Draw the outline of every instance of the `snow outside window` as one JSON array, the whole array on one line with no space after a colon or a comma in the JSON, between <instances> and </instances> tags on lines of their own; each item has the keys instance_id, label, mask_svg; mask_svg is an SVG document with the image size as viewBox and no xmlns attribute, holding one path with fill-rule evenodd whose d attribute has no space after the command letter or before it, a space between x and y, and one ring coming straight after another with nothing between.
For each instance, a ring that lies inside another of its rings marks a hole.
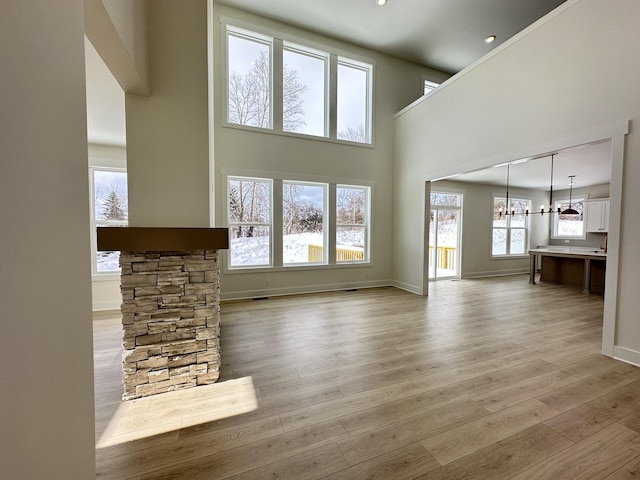
<instances>
[{"instance_id":1,"label":"snow outside window","mask_svg":"<svg viewBox=\"0 0 640 480\"><path fill-rule=\"evenodd\" d=\"M503 197L493 197L492 247L492 256L525 255L527 251L529 242L528 225L528 217L525 212L530 209L531 200L512 198L509 199L509 205L507 206L507 200Z\"/></svg>"},{"instance_id":2,"label":"snow outside window","mask_svg":"<svg viewBox=\"0 0 640 480\"><path fill-rule=\"evenodd\" d=\"M369 187L338 185L336 189L336 263L345 263L368 262L369 258L368 242L369 232Z\"/></svg>"},{"instance_id":3,"label":"snow outside window","mask_svg":"<svg viewBox=\"0 0 640 480\"><path fill-rule=\"evenodd\" d=\"M584 199L579 198L571 200L571 207L581 214L579 215L569 215L555 214L552 216L553 220L553 233L552 238L567 238L582 239L586 238L584 229L583 218ZM570 204L569 199L555 201L555 209L563 211L569 208Z\"/></svg>"},{"instance_id":4,"label":"snow outside window","mask_svg":"<svg viewBox=\"0 0 640 480\"><path fill-rule=\"evenodd\" d=\"M297 182L283 181L283 265L308 264L327 264L325 225L325 218L327 185Z\"/></svg>"},{"instance_id":5,"label":"snow outside window","mask_svg":"<svg viewBox=\"0 0 640 480\"><path fill-rule=\"evenodd\" d=\"M262 267L271 265L272 225L272 181L267 179L259 179L239 177L229 177L227 186L228 196L228 222L230 238L230 267Z\"/></svg>"},{"instance_id":6,"label":"snow outside window","mask_svg":"<svg viewBox=\"0 0 640 480\"><path fill-rule=\"evenodd\" d=\"M115 226L128 226L128 208L127 173L123 170L91 168L90 173L90 182L92 193L92 219L91 223L93 243L93 274L120 273L119 258L119 251L108 252L97 251L96 236L96 227Z\"/></svg>"}]
</instances>

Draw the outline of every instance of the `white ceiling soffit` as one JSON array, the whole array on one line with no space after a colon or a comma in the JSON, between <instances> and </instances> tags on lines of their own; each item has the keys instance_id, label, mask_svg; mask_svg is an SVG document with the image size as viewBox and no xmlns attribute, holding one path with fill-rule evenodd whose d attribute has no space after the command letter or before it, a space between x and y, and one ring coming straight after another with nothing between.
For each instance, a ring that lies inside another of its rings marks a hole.
<instances>
[{"instance_id":1,"label":"white ceiling soffit","mask_svg":"<svg viewBox=\"0 0 640 480\"><path fill-rule=\"evenodd\" d=\"M566 0L388 0L385 6L378 6L375 0L324 0L320 1L304 0L214 0L214 2L245 10L265 17L369 48L451 74L458 72L562 4ZM483 39L494 34L497 39L492 43L486 44Z\"/></svg>"},{"instance_id":2,"label":"white ceiling soffit","mask_svg":"<svg viewBox=\"0 0 640 480\"><path fill-rule=\"evenodd\" d=\"M553 185L554 190L564 190L569 188L569 175L575 175L573 188L577 188L610 183L611 165L611 141L597 143L579 146L559 151L554 158ZM522 163L512 162L509 169L509 187L527 188L548 191L551 183L551 155L534 159ZM507 169L505 165L459 175L449 180L502 186L506 186L507 174Z\"/></svg>"}]
</instances>

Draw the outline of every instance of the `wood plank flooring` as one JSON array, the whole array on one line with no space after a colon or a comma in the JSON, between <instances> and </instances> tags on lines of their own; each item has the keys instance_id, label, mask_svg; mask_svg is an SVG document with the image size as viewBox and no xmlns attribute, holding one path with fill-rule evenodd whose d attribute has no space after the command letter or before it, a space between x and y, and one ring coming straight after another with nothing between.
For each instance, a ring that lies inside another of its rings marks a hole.
<instances>
[{"instance_id":1,"label":"wood plank flooring","mask_svg":"<svg viewBox=\"0 0 640 480\"><path fill-rule=\"evenodd\" d=\"M136 405L121 405L121 331L119 315L99 314L94 318L97 478L122 480L215 479L251 480L270 479L312 480L407 479L556 479L621 480L640 476L640 369L600 355L603 303L601 296L583 294L576 288L547 284L529 285L526 276L436 282L430 286L430 297L421 297L391 287L223 303L221 325L222 368L219 389L192 389ZM246 391L232 389L239 384Z\"/></svg>"}]
</instances>

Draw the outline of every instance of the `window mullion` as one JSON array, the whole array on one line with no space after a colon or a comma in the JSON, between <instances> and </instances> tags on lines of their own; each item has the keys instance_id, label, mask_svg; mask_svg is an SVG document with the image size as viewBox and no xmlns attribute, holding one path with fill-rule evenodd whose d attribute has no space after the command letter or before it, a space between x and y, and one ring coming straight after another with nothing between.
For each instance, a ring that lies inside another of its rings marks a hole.
<instances>
[{"instance_id":1,"label":"window mullion","mask_svg":"<svg viewBox=\"0 0 640 480\"><path fill-rule=\"evenodd\" d=\"M336 183L330 183L328 191L328 208L326 212L327 219L326 223L327 227L328 243L326 239L325 241L328 245L328 265L335 265L337 261L336 246L337 241L336 238L336 217L337 219L336 210L337 205L336 196Z\"/></svg>"},{"instance_id":2,"label":"window mullion","mask_svg":"<svg viewBox=\"0 0 640 480\"><path fill-rule=\"evenodd\" d=\"M336 139L337 137L337 83L338 61L337 55L331 53L329 60L328 94L328 128L329 138Z\"/></svg>"},{"instance_id":3,"label":"window mullion","mask_svg":"<svg viewBox=\"0 0 640 480\"><path fill-rule=\"evenodd\" d=\"M278 132L283 132L283 40L276 38L273 39L272 56L272 97L273 101L272 110L273 117L272 121L273 129Z\"/></svg>"},{"instance_id":4,"label":"window mullion","mask_svg":"<svg viewBox=\"0 0 640 480\"><path fill-rule=\"evenodd\" d=\"M272 234L273 242L272 240L273 249L272 253L273 265L279 267L283 266L283 183L281 179L274 179L272 196L273 200L272 211L272 220L273 228Z\"/></svg>"}]
</instances>

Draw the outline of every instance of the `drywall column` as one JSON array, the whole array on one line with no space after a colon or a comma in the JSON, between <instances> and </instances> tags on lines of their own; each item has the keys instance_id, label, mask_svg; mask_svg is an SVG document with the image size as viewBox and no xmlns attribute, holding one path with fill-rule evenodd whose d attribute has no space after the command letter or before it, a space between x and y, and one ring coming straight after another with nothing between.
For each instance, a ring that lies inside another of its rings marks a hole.
<instances>
[{"instance_id":1,"label":"drywall column","mask_svg":"<svg viewBox=\"0 0 640 480\"><path fill-rule=\"evenodd\" d=\"M0 194L0 387L0 462L3 479L95 479L90 255L83 21L83 0L2 0L0 19L0 63L2 67L0 95L0 157L2 176Z\"/></svg>"},{"instance_id":2,"label":"drywall column","mask_svg":"<svg viewBox=\"0 0 640 480\"><path fill-rule=\"evenodd\" d=\"M191 1L187 4L170 0L155 0L147 3L148 47L150 96L142 96L126 93L127 160L129 203L129 225L136 226L209 227L209 151L207 49L207 0Z\"/></svg>"}]
</instances>

